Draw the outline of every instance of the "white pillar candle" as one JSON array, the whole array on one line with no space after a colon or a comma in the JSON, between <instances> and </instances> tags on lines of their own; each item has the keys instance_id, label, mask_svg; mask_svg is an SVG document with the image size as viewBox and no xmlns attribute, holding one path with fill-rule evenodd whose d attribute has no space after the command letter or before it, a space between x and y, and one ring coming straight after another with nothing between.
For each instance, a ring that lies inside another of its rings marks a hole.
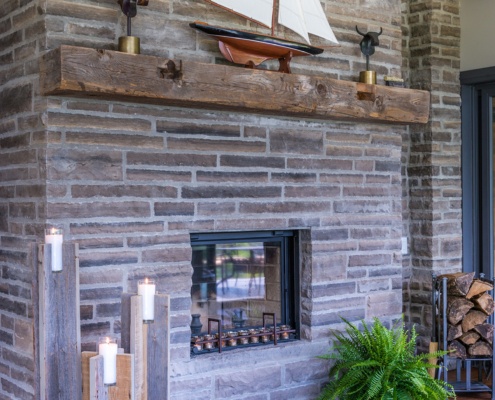
<instances>
[{"instance_id":1,"label":"white pillar candle","mask_svg":"<svg viewBox=\"0 0 495 400\"><path fill-rule=\"evenodd\" d=\"M112 385L116 384L116 357L117 359L118 346L115 338L106 337L101 339L99 344L98 353L103 356L104 364L103 368L104 382L105 385Z\"/></svg>"},{"instance_id":2,"label":"white pillar candle","mask_svg":"<svg viewBox=\"0 0 495 400\"><path fill-rule=\"evenodd\" d=\"M143 281L138 281L138 295L142 296L143 304L143 321L146 323L154 320L154 299L156 288L156 286L153 280L147 278Z\"/></svg>"},{"instance_id":3,"label":"white pillar candle","mask_svg":"<svg viewBox=\"0 0 495 400\"><path fill-rule=\"evenodd\" d=\"M51 244L51 267L52 271L57 272L62 271L63 266L62 261L62 252L63 234L62 229L55 228L45 229L45 244Z\"/></svg>"}]
</instances>

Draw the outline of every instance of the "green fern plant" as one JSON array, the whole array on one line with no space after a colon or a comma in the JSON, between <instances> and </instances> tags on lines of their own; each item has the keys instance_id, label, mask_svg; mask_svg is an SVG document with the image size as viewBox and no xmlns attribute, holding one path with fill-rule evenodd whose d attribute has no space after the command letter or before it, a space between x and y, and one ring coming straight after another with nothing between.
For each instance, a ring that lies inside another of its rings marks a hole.
<instances>
[{"instance_id":1,"label":"green fern plant","mask_svg":"<svg viewBox=\"0 0 495 400\"><path fill-rule=\"evenodd\" d=\"M432 377L428 373L428 368L437 367L426 362L430 358L438 358L446 353L442 351L416 355L416 343L417 335L414 327L410 332L410 339L402 324L391 329L386 328L376 317L370 328L363 322L364 327L362 331L342 317L346 325L347 335L340 333L335 334L336 340L333 353L324 355L319 358L334 360L336 364L329 370L330 382L323 390L318 400L444 400L455 395L452 386Z\"/></svg>"}]
</instances>

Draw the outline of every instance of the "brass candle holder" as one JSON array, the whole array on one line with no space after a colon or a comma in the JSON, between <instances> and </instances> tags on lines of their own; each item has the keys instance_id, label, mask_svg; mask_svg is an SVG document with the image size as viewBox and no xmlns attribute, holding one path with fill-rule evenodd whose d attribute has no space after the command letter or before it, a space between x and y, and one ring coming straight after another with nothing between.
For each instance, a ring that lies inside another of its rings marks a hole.
<instances>
[{"instance_id":1,"label":"brass candle holder","mask_svg":"<svg viewBox=\"0 0 495 400\"><path fill-rule=\"evenodd\" d=\"M140 54L140 39L139 37L127 36L123 36L118 38L118 51L121 52L129 53L134 54Z\"/></svg>"},{"instance_id":2,"label":"brass candle holder","mask_svg":"<svg viewBox=\"0 0 495 400\"><path fill-rule=\"evenodd\" d=\"M367 70L365 71L360 71L359 80L360 82L370 84L376 84L376 71Z\"/></svg>"}]
</instances>

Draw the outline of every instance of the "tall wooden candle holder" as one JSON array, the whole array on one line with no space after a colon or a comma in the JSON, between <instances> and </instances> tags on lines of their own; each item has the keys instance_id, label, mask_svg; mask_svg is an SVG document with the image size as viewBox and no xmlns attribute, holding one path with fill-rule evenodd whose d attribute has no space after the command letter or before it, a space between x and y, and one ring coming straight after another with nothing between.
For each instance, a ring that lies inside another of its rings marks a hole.
<instances>
[{"instance_id":1,"label":"tall wooden candle holder","mask_svg":"<svg viewBox=\"0 0 495 400\"><path fill-rule=\"evenodd\" d=\"M62 259L63 267L61 271L57 272L52 271L52 259L51 255L52 245L48 244L33 244L31 250L36 259L37 274L37 292L39 307L37 316L39 328L39 334L36 339L36 351L39 362L39 375L40 379L39 396L40 400L52 400L81 399L81 357L79 283L79 269L78 244L66 243L62 245Z\"/></svg>"},{"instance_id":2,"label":"tall wooden candle holder","mask_svg":"<svg viewBox=\"0 0 495 400\"><path fill-rule=\"evenodd\" d=\"M169 398L170 322L170 296L162 294L154 294L154 322L147 324L143 324L142 301L141 296L125 293L122 296L121 333L121 340L124 351L133 354L135 358L135 390L136 400L148 400L161 399L165 400Z\"/></svg>"}]
</instances>

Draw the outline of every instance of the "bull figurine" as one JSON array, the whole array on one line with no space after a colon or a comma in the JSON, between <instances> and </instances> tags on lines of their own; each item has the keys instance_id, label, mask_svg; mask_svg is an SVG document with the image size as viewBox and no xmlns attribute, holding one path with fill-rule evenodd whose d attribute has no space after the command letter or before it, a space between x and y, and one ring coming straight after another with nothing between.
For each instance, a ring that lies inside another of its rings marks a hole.
<instances>
[{"instance_id":1,"label":"bull figurine","mask_svg":"<svg viewBox=\"0 0 495 400\"><path fill-rule=\"evenodd\" d=\"M137 5L142 6L147 6L149 1L150 0L118 0L117 2L120 6L122 11L127 17L127 36L131 36L131 19L137 15Z\"/></svg>"},{"instance_id":2,"label":"bull figurine","mask_svg":"<svg viewBox=\"0 0 495 400\"><path fill-rule=\"evenodd\" d=\"M366 69L369 70L369 57L375 53L375 47L379 45L379 41L378 37L382 34L383 30L384 29L380 28L380 32L370 32L364 33L360 32L356 24L356 30L363 38L360 43L361 52L366 56Z\"/></svg>"},{"instance_id":3,"label":"bull figurine","mask_svg":"<svg viewBox=\"0 0 495 400\"><path fill-rule=\"evenodd\" d=\"M123 52L135 54L140 54L140 41L138 37L132 36L131 27L131 19L137 15L137 6L147 6L149 1L150 0L117 0L117 2L120 6L122 11L127 18L127 36L123 36L119 37L118 47L118 51Z\"/></svg>"}]
</instances>

